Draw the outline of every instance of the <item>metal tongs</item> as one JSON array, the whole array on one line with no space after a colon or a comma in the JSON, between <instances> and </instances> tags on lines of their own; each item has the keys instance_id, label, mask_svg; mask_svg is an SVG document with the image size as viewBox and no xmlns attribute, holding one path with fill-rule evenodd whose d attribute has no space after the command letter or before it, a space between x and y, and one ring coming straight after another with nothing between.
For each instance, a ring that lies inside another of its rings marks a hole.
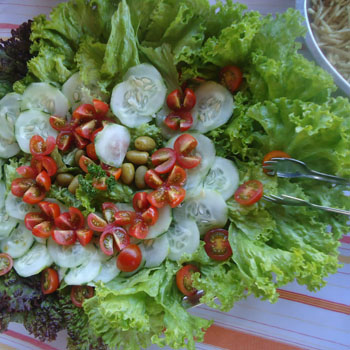
<instances>
[{"instance_id":1,"label":"metal tongs","mask_svg":"<svg viewBox=\"0 0 350 350\"><path fill-rule=\"evenodd\" d=\"M272 158L271 160L264 162L263 168L268 170L267 174L285 178L308 178L326 182L348 186L350 186L350 181L343 178L311 170L304 162L291 158ZM274 195L264 195L263 199L270 202L283 205L302 206L306 206L350 216L350 211L318 205L308 202L305 200L287 195L276 196Z\"/></svg>"}]
</instances>

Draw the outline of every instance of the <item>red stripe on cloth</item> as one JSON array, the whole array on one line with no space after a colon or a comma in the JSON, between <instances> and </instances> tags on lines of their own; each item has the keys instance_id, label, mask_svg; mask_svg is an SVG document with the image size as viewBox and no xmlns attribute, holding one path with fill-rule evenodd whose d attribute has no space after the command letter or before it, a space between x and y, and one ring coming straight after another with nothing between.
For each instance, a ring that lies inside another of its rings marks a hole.
<instances>
[{"instance_id":1,"label":"red stripe on cloth","mask_svg":"<svg viewBox=\"0 0 350 350\"><path fill-rule=\"evenodd\" d=\"M339 240L343 243L345 243L350 244L350 236L344 236Z\"/></svg>"},{"instance_id":2,"label":"red stripe on cloth","mask_svg":"<svg viewBox=\"0 0 350 350\"><path fill-rule=\"evenodd\" d=\"M12 330L7 330L7 331L3 333L13 338L18 339L25 342L29 343L32 345L33 345L39 349L46 350L60 350L47 344L41 342L33 338L20 333L16 332Z\"/></svg>"},{"instance_id":3,"label":"red stripe on cloth","mask_svg":"<svg viewBox=\"0 0 350 350\"><path fill-rule=\"evenodd\" d=\"M15 29L19 27L20 26L16 24L6 23L0 23L0 28L3 29Z\"/></svg>"}]
</instances>

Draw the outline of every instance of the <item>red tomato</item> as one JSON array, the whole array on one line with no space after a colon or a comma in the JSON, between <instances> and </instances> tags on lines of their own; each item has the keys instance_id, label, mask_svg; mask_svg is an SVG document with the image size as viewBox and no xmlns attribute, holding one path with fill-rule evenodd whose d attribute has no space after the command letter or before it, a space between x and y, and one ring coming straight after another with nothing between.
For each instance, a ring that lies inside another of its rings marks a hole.
<instances>
[{"instance_id":1,"label":"red tomato","mask_svg":"<svg viewBox=\"0 0 350 350\"><path fill-rule=\"evenodd\" d=\"M227 260L228 258L232 256L232 250L230 244L228 240L228 231L223 229L216 228L209 231L205 234L204 240L205 244L204 248L208 256L213 259L219 261Z\"/></svg>"},{"instance_id":2,"label":"red tomato","mask_svg":"<svg viewBox=\"0 0 350 350\"><path fill-rule=\"evenodd\" d=\"M104 217L107 222L107 223L111 223L115 221L115 215L118 211L118 209L116 205L114 203L110 202L106 202L102 204L102 210Z\"/></svg>"},{"instance_id":3,"label":"red tomato","mask_svg":"<svg viewBox=\"0 0 350 350\"><path fill-rule=\"evenodd\" d=\"M47 172L44 170L37 175L36 179L36 183L46 190L47 191L49 191L51 186L51 179Z\"/></svg>"},{"instance_id":4,"label":"red tomato","mask_svg":"<svg viewBox=\"0 0 350 350\"><path fill-rule=\"evenodd\" d=\"M127 272L131 272L137 269L139 266L142 260L142 253L138 245L134 244L130 244L120 252L117 258L117 267L122 271Z\"/></svg>"},{"instance_id":5,"label":"red tomato","mask_svg":"<svg viewBox=\"0 0 350 350\"><path fill-rule=\"evenodd\" d=\"M72 229L76 230L80 229L84 227L85 221L84 217L82 213L79 209L74 207L70 207L69 210L70 219L71 227Z\"/></svg>"},{"instance_id":6,"label":"red tomato","mask_svg":"<svg viewBox=\"0 0 350 350\"><path fill-rule=\"evenodd\" d=\"M150 206L150 204L147 199L147 192L138 192L134 195L133 200L133 209L134 207L135 211L140 212L147 210Z\"/></svg>"},{"instance_id":7,"label":"red tomato","mask_svg":"<svg viewBox=\"0 0 350 350\"><path fill-rule=\"evenodd\" d=\"M125 226L131 224L135 218L136 215L135 212L131 211L119 211L114 214L115 219L114 224L117 225L121 226Z\"/></svg>"},{"instance_id":8,"label":"red tomato","mask_svg":"<svg viewBox=\"0 0 350 350\"><path fill-rule=\"evenodd\" d=\"M179 89L177 89L173 91L167 96L167 100L166 100L168 107L172 110L176 111L181 110L188 111L192 109L195 105L196 103L196 98L195 94L193 90L189 88L186 88L183 95Z\"/></svg>"},{"instance_id":9,"label":"red tomato","mask_svg":"<svg viewBox=\"0 0 350 350\"><path fill-rule=\"evenodd\" d=\"M29 178L34 179L36 177L37 173L35 169L30 166L21 166L16 169L16 172L24 178Z\"/></svg>"},{"instance_id":10,"label":"red tomato","mask_svg":"<svg viewBox=\"0 0 350 350\"><path fill-rule=\"evenodd\" d=\"M115 247L119 251L127 247L130 243L130 237L124 228L111 225L108 225L100 237L100 247L104 254L109 255L113 255Z\"/></svg>"},{"instance_id":11,"label":"red tomato","mask_svg":"<svg viewBox=\"0 0 350 350\"><path fill-rule=\"evenodd\" d=\"M71 131L61 131L58 135L56 139L56 144L59 150L64 151L62 152L69 150L73 143L74 139L73 135Z\"/></svg>"},{"instance_id":12,"label":"red tomato","mask_svg":"<svg viewBox=\"0 0 350 350\"><path fill-rule=\"evenodd\" d=\"M66 246L74 244L76 242L77 236L76 232L73 230L53 230L52 234L52 238L54 239L57 244Z\"/></svg>"},{"instance_id":13,"label":"red tomato","mask_svg":"<svg viewBox=\"0 0 350 350\"><path fill-rule=\"evenodd\" d=\"M52 222L48 221L43 221L35 226L32 230L32 234L37 237L43 238L47 238L51 236L53 232L54 228L54 224Z\"/></svg>"},{"instance_id":14,"label":"red tomato","mask_svg":"<svg viewBox=\"0 0 350 350\"><path fill-rule=\"evenodd\" d=\"M85 286L72 286L71 293L71 299L74 305L81 308L85 300L90 298L93 297L94 293L94 289L90 286L83 285Z\"/></svg>"},{"instance_id":15,"label":"red tomato","mask_svg":"<svg viewBox=\"0 0 350 350\"><path fill-rule=\"evenodd\" d=\"M87 173L88 173L88 165L92 164L96 164L91 159L83 155L83 156L80 157L79 161L79 165L82 170Z\"/></svg>"},{"instance_id":16,"label":"red tomato","mask_svg":"<svg viewBox=\"0 0 350 350\"><path fill-rule=\"evenodd\" d=\"M182 92L178 89L175 90L168 94L166 102L167 102L168 107L172 110L180 110L182 105L181 98L182 98L181 93Z\"/></svg>"},{"instance_id":17,"label":"red tomato","mask_svg":"<svg viewBox=\"0 0 350 350\"><path fill-rule=\"evenodd\" d=\"M22 197L25 193L31 186L35 185L35 181L33 179L27 178L17 178L13 180L11 184L11 191L13 195L18 197Z\"/></svg>"},{"instance_id":18,"label":"red tomato","mask_svg":"<svg viewBox=\"0 0 350 350\"><path fill-rule=\"evenodd\" d=\"M80 136L86 139L90 140L92 134L96 127L97 121L94 119L93 119L75 128L75 132Z\"/></svg>"},{"instance_id":19,"label":"red tomato","mask_svg":"<svg viewBox=\"0 0 350 350\"><path fill-rule=\"evenodd\" d=\"M263 194L263 185L260 181L256 180L250 180L239 186L234 195L234 198L239 204L244 205L251 205L255 203L260 200Z\"/></svg>"},{"instance_id":20,"label":"red tomato","mask_svg":"<svg viewBox=\"0 0 350 350\"><path fill-rule=\"evenodd\" d=\"M159 175L152 169L151 169L147 171L144 178L145 182L150 188L155 189L156 189L163 185L164 182L163 181Z\"/></svg>"},{"instance_id":21,"label":"red tomato","mask_svg":"<svg viewBox=\"0 0 350 350\"><path fill-rule=\"evenodd\" d=\"M167 191L165 187L163 186L150 193L148 193L147 198L150 204L155 207L157 208L161 208L165 206L167 203Z\"/></svg>"},{"instance_id":22,"label":"red tomato","mask_svg":"<svg viewBox=\"0 0 350 350\"><path fill-rule=\"evenodd\" d=\"M48 219L44 213L36 212L30 212L25 215L24 223L27 229L31 231L37 225Z\"/></svg>"},{"instance_id":23,"label":"red tomato","mask_svg":"<svg viewBox=\"0 0 350 350\"><path fill-rule=\"evenodd\" d=\"M78 149L84 149L88 144L89 142L90 141L82 137L77 133L74 131L72 132L75 139L75 144Z\"/></svg>"},{"instance_id":24,"label":"red tomato","mask_svg":"<svg viewBox=\"0 0 350 350\"><path fill-rule=\"evenodd\" d=\"M190 129L193 124L193 118L191 113L187 111L183 110L179 110L179 111L172 112L165 118L164 122L166 126L173 130L188 131L186 130Z\"/></svg>"},{"instance_id":25,"label":"red tomato","mask_svg":"<svg viewBox=\"0 0 350 350\"><path fill-rule=\"evenodd\" d=\"M186 171L184 169L177 165L175 165L168 177L167 180L167 185L183 186L185 184L187 177Z\"/></svg>"},{"instance_id":26,"label":"red tomato","mask_svg":"<svg viewBox=\"0 0 350 350\"><path fill-rule=\"evenodd\" d=\"M92 239L93 235L93 231L88 229L78 229L77 231L76 229L76 234L79 241L82 246L86 246Z\"/></svg>"},{"instance_id":27,"label":"red tomato","mask_svg":"<svg viewBox=\"0 0 350 350\"><path fill-rule=\"evenodd\" d=\"M9 272L12 268L13 264L13 260L11 256L5 253L0 253L0 276L2 276Z\"/></svg>"},{"instance_id":28,"label":"red tomato","mask_svg":"<svg viewBox=\"0 0 350 350\"><path fill-rule=\"evenodd\" d=\"M189 88L186 88L184 91L184 97L182 105L182 109L186 111L189 111L195 106L196 102L196 96L193 90Z\"/></svg>"},{"instance_id":29,"label":"red tomato","mask_svg":"<svg viewBox=\"0 0 350 350\"><path fill-rule=\"evenodd\" d=\"M35 135L31 138L30 143L30 151L32 155L36 156L40 155L42 156L50 154L54 149L56 145L56 141L54 137L52 136L48 136L46 141L39 135Z\"/></svg>"},{"instance_id":30,"label":"red tomato","mask_svg":"<svg viewBox=\"0 0 350 350\"><path fill-rule=\"evenodd\" d=\"M95 129L92 133L90 138L91 142L94 142L95 138L99 132L103 130L103 127L98 127L100 128Z\"/></svg>"},{"instance_id":31,"label":"red tomato","mask_svg":"<svg viewBox=\"0 0 350 350\"><path fill-rule=\"evenodd\" d=\"M59 216L60 216L60 209L59 204L46 201L41 201L38 205L39 207L48 218L55 219Z\"/></svg>"},{"instance_id":32,"label":"red tomato","mask_svg":"<svg viewBox=\"0 0 350 350\"><path fill-rule=\"evenodd\" d=\"M46 170L48 174L50 177L56 174L57 170L57 166L56 163L53 158L52 158L48 156L40 156L36 157L32 157L31 164L31 165L39 174L42 170Z\"/></svg>"},{"instance_id":33,"label":"red tomato","mask_svg":"<svg viewBox=\"0 0 350 350\"><path fill-rule=\"evenodd\" d=\"M243 79L243 75L241 70L238 66L229 65L221 69L220 74L220 78L222 85L226 86L232 93L238 90L241 84Z\"/></svg>"},{"instance_id":34,"label":"red tomato","mask_svg":"<svg viewBox=\"0 0 350 350\"><path fill-rule=\"evenodd\" d=\"M153 225L157 222L159 215L158 211L156 207L150 206L149 208L144 211L143 212L141 215L142 219L147 225L151 226Z\"/></svg>"},{"instance_id":35,"label":"red tomato","mask_svg":"<svg viewBox=\"0 0 350 350\"><path fill-rule=\"evenodd\" d=\"M99 159L96 153L95 147L94 143L91 143L86 146L86 150L88 157L95 161L97 161Z\"/></svg>"},{"instance_id":36,"label":"red tomato","mask_svg":"<svg viewBox=\"0 0 350 350\"><path fill-rule=\"evenodd\" d=\"M176 160L176 154L174 150L170 148L161 148L152 154L151 158L152 164L157 167L153 170L159 174L164 174L170 172L173 168L175 164Z\"/></svg>"},{"instance_id":37,"label":"red tomato","mask_svg":"<svg viewBox=\"0 0 350 350\"><path fill-rule=\"evenodd\" d=\"M101 232L103 232L106 226L107 226L107 222L102 218L96 214L94 213L90 213L87 218L87 222L90 229L94 231Z\"/></svg>"},{"instance_id":38,"label":"red tomato","mask_svg":"<svg viewBox=\"0 0 350 350\"><path fill-rule=\"evenodd\" d=\"M58 217L56 217L54 221L56 226L60 229L63 230L68 230L73 229L71 222L71 216L69 212L63 212L65 213L61 213Z\"/></svg>"},{"instance_id":39,"label":"red tomato","mask_svg":"<svg viewBox=\"0 0 350 350\"><path fill-rule=\"evenodd\" d=\"M177 207L178 205L182 203L185 198L186 194L186 190L183 188L178 186L172 185L167 187L167 191L166 193L167 197L167 201L169 205L173 208Z\"/></svg>"},{"instance_id":40,"label":"red tomato","mask_svg":"<svg viewBox=\"0 0 350 350\"><path fill-rule=\"evenodd\" d=\"M149 227L145 221L141 218L140 217L136 217L134 221L132 223L128 231L129 235L138 239L145 239L147 236L149 232Z\"/></svg>"},{"instance_id":41,"label":"red tomato","mask_svg":"<svg viewBox=\"0 0 350 350\"><path fill-rule=\"evenodd\" d=\"M74 110L73 115L72 113L73 120L81 121L88 120L92 119L95 115L96 113L94 106L90 104L83 104L78 107L78 108Z\"/></svg>"},{"instance_id":42,"label":"red tomato","mask_svg":"<svg viewBox=\"0 0 350 350\"><path fill-rule=\"evenodd\" d=\"M58 131L67 131L71 129L71 126L68 124L66 119L62 117L56 116L52 115L54 116L50 116L49 121L52 128Z\"/></svg>"},{"instance_id":43,"label":"red tomato","mask_svg":"<svg viewBox=\"0 0 350 350\"><path fill-rule=\"evenodd\" d=\"M107 114L109 110L109 105L104 102L100 100L96 99L93 99L93 105L95 109L96 113L98 116L99 117L103 117Z\"/></svg>"},{"instance_id":44,"label":"red tomato","mask_svg":"<svg viewBox=\"0 0 350 350\"><path fill-rule=\"evenodd\" d=\"M46 194L46 192L41 188L37 185L33 185L27 190L23 196L22 200L26 203L31 204L36 204L43 200L45 198Z\"/></svg>"},{"instance_id":45,"label":"red tomato","mask_svg":"<svg viewBox=\"0 0 350 350\"><path fill-rule=\"evenodd\" d=\"M42 272L41 277L41 289L44 295L45 294L51 294L56 291L59 285L59 277L57 271L51 268L47 268Z\"/></svg>"},{"instance_id":46,"label":"red tomato","mask_svg":"<svg viewBox=\"0 0 350 350\"><path fill-rule=\"evenodd\" d=\"M104 231L100 237L99 242L101 251L105 254L109 256L112 256L114 253L114 247L115 243L113 234L107 230L105 231Z\"/></svg>"},{"instance_id":47,"label":"red tomato","mask_svg":"<svg viewBox=\"0 0 350 350\"><path fill-rule=\"evenodd\" d=\"M188 296L194 296L197 292L197 291L192 285L192 274L196 272L200 272L198 268L194 265L189 264L184 266L179 270L177 271L176 276L176 281L178 289L185 295Z\"/></svg>"},{"instance_id":48,"label":"red tomato","mask_svg":"<svg viewBox=\"0 0 350 350\"><path fill-rule=\"evenodd\" d=\"M108 187L107 184L107 177L101 177L103 178L94 179L92 183L93 187L101 191L106 191Z\"/></svg>"},{"instance_id":49,"label":"red tomato","mask_svg":"<svg viewBox=\"0 0 350 350\"><path fill-rule=\"evenodd\" d=\"M188 134L183 134L177 138L174 144L174 149L176 153L177 161L179 165L186 169L190 169L198 166L201 160L201 157L197 155L192 155L192 153L195 149L198 143L198 142L192 135Z\"/></svg>"},{"instance_id":50,"label":"red tomato","mask_svg":"<svg viewBox=\"0 0 350 350\"><path fill-rule=\"evenodd\" d=\"M269 161L273 158L291 158L290 155L282 151L276 150L275 150L266 154L263 159L262 165L264 166L265 164L265 162ZM264 173L268 174L267 173L270 171L267 169L263 169Z\"/></svg>"}]
</instances>

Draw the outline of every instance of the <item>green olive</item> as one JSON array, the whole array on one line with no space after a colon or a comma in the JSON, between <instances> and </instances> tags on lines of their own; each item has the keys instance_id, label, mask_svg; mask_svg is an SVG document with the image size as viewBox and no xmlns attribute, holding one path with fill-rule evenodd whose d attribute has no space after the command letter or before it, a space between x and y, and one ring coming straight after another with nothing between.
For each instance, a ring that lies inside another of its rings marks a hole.
<instances>
[{"instance_id":1,"label":"green olive","mask_svg":"<svg viewBox=\"0 0 350 350\"><path fill-rule=\"evenodd\" d=\"M150 137L146 136L139 136L135 141L135 147L137 150L144 151L149 151L153 150L156 146L156 142Z\"/></svg>"},{"instance_id":2,"label":"green olive","mask_svg":"<svg viewBox=\"0 0 350 350\"><path fill-rule=\"evenodd\" d=\"M149 156L148 152L137 151L135 150L131 150L126 153L126 159L130 162L136 165L142 165L147 163Z\"/></svg>"},{"instance_id":3,"label":"green olive","mask_svg":"<svg viewBox=\"0 0 350 350\"><path fill-rule=\"evenodd\" d=\"M72 181L74 177L72 174L66 173L59 173L56 178L57 184L64 187L68 187L69 185Z\"/></svg>"},{"instance_id":4,"label":"green olive","mask_svg":"<svg viewBox=\"0 0 350 350\"><path fill-rule=\"evenodd\" d=\"M136 169L135 176L135 182L136 186L138 189L142 189L146 188L146 184L144 178L146 173L148 169L146 166L141 165Z\"/></svg>"},{"instance_id":5,"label":"green olive","mask_svg":"<svg viewBox=\"0 0 350 350\"><path fill-rule=\"evenodd\" d=\"M75 163L78 164L79 164L80 157L84 155L85 155L85 151L83 150L79 150L75 153L74 157Z\"/></svg>"},{"instance_id":6,"label":"green olive","mask_svg":"<svg viewBox=\"0 0 350 350\"><path fill-rule=\"evenodd\" d=\"M68 187L68 189L72 194L76 194L75 193L79 185L78 175L79 176L78 174L77 176L75 176L71 182Z\"/></svg>"},{"instance_id":7,"label":"green olive","mask_svg":"<svg viewBox=\"0 0 350 350\"><path fill-rule=\"evenodd\" d=\"M131 163L124 163L121 168L122 168L121 180L122 180L124 184L130 185L133 182L135 173L135 169L133 164Z\"/></svg>"}]
</instances>

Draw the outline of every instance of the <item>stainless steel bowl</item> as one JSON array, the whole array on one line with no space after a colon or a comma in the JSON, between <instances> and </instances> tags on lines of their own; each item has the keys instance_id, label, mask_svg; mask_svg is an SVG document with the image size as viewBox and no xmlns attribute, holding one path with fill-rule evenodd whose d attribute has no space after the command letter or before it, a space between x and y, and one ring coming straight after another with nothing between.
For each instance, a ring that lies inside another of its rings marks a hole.
<instances>
[{"instance_id":1,"label":"stainless steel bowl","mask_svg":"<svg viewBox=\"0 0 350 350\"><path fill-rule=\"evenodd\" d=\"M328 60L319 47L315 38L312 31L307 11L311 4L311 0L296 0L296 9L299 10L305 19L305 24L308 30L305 39L306 44L316 62L333 76L335 84L343 91L345 95L350 96L350 85Z\"/></svg>"}]
</instances>

